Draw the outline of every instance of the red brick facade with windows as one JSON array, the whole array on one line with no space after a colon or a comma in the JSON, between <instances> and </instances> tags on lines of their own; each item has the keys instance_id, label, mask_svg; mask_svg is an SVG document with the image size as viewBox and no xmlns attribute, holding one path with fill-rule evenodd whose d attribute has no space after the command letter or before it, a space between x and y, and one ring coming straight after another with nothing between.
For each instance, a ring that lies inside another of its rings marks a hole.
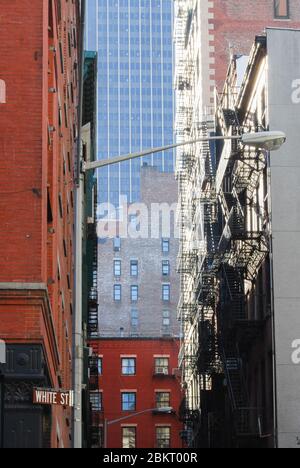
<instances>
[{"instance_id":1,"label":"red brick facade with windows","mask_svg":"<svg viewBox=\"0 0 300 468\"><path fill-rule=\"evenodd\" d=\"M299 28L300 24L300 3L293 0L279 0L280 4L279 13L283 14L284 10L288 8L289 19L275 18L275 4L277 0L209 0L209 4L210 44L211 49L210 56L215 62L210 65L211 70L214 70L214 79L220 93L222 90L231 56L235 54L242 54L249 55L254 39L256 35L263 34L267 27Z\"/></svg>"},{"instance_id":2,"label":"red brick facade with windows","mask_svg":"<svg viewBox=\"0 0 300 468\"><path fill-rule=\"evenodd\" d=\"M156 408L157 404L157 394L165 393L170 395L169 406L174 409L174 414L158 414L152 411L109 426L107 437L107 448L123 448L123 428L135 428L136 434L136 448L157 448L157 442L156 437L158 428L170 428L170 448L174 449L184 447L180 435L183 429L182 423L178 419L179 408L182 398L180 379L177 369L178 363L179 341L175 339L102 339L91 343L94 353L102 359L102 370L99 387L102 395L102 425L105 419L110 421L128 416L133 413ZM122 410L122 393L134 393L136 397L136 407L132 412ZM136 364L134 375L124 376L122 372L122 359L134 359ZM155 366L155 359L161 358L168 359L168 371L165 375L156 373Z\"/></svg>"},{"instance_id":3,"label":"red brick facade with windows","mask_svg":"<svg viewBox=\"0 0 300 468\"><path fill-rule=\"evenodd\" d=\"M38 384L55 388L72 389L72 323L73 241L74 214L73 203L74 169L77 147L77 121L79 62L79 0L26 0L15 2L0 1L0 79L6 84L6 103L0 106L0 336L8 345L9 357L7 367L7 388L14 385L19 373L25 378L19 389L33 412L30 387ZM43 432L42 437L36 432L29 443L37 446L66 447L71 446L71 411L63 408L52 408L50 417L46 410L37 409L41 413ZM6 400L7 445L26 446L24 433L12 415L11 403L18 403L18 399ZM25 430L32 430L30 417L25 423ZM15 432L18 438L13 441L9 434Z\"/></svg>"}]
</instances>

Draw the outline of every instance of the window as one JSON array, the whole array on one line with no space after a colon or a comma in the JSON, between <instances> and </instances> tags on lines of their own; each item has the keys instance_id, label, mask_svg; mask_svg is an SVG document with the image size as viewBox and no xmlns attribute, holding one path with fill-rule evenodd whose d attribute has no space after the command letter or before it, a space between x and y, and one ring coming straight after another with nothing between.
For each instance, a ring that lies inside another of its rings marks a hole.
<instances>
[{"instance_id":1,"label":"window","mask_svg":"<svg viewBox=\"0 0 300 468\"><path fill-rule=\"evenodd\" d=\"M138 272L139 268L138 267L138 261L136 260L132 260L130 264L130 273L132 277L138 277Z\"/></svg>"},{"instance_id":2,"label":"window","mask_svg":"<svg viewBox=\"0 0 300 468\"><path fill-rule=\"evenodd\" d=\"M128 376L132 376L136 375L136 359L134 358L127 359L129 358L127 358L125 359L126 358L122 359L122 375Z\"/></svg>"},{"instance_id":3,"label":"window","mask_svg":"<svg viewBox=\"0 0 300 468\"><path fill-rule=\"evenodd\" d=\"M157 427L156 432L156 441L157 443L156 448L165 449L170 448L171 444L171 428L169 427Z\"/></svg>"},{"instance_id":4,"label":"window","mask_svg":"<svg viewBox=\"0 0 300 468\"><path fill-rule=\"evenodd\" d=\"M169 373L169 358L156 358L155 361L155 374L160 375L158 374L168 375Z\"/></svg>"},{"instance_id":5,"label":"window","mask_svg":"<svg viewBox=\"0 0 300 468\"><path fill-rule=\"evenodd\" d=\"M98 375L101 376L102 376L103 372L103 358L98 357L97 360L97 367Z\"/></svg>"},{"instance_id":6,"label":"window","mask_svg":"<svg viewBox=\"0 0 300 468\"><path fill-rule=\"evenodd\" d=\"M165 408L169 408L171 406L170 403L170 393L164 392L157 392L156 395L156 405L157 409Z\"/></svg>"},{"instance_id":7,"label":"window","mask_svg":"<svg viewBox=\"0 0 300 468\"><path fill-rule=\"evenodd\" d=\"M131 301L133 302L137 302L138 300L139 290L138 286L131 286Z\"/></svg>"},{"instance_id":8,"label":"window","mask_svg":"<svg viewBox=\"0 0 300 468\"><path fill-rule=\"evenodd\" d=\"M162 262L162 272L163 276L169 276L170 274L170 262L167 260Z\"/></svg>"},{"instance_id":9,"label":"window","mask_svg":"<svg viewBox=\"0 0 300 468\"><path fill-rule=\"evenodd\" d=\"M138 310L134 309L132 310L131 311L131 326L134 327L138 327L139 323L139 314Z\"/></svg>"},{"instance_id":10,"label":"window","mask_svg":"<svg viewBox=\"0 0 300 468\"><path fill-rule=\"evenodd\" d=\"M275 14L275 18L278 19L288 19L290 18L289 5L289 0L275 0L274 2Z\"/></svg>"},{"instance_id":11,"label":"window","mask_svg":"<svg viewBox=\"0 0 300 468\"><path fill-rule=\"evenodd\" d=\"M121 301L122 293L122 289L121 285L114 285L114 301L119 302Z\"/></svg>"},{"instance_id":12,"label":"window","mask_svg":"<svg viewBox=\"0 0 300 468\"><path fill-rule=\"evenodd\" d=\"M116 252L120 252L121 248L121 240L118 236L118 238L115 238L114 241L114 251Z\"/></svg>"},{"instance_id":13,"label":"window","mask_svg":"<svg viewBox=\"0 0 300 468\"><path fill-rule=\"evenodd\" d=\"M90 395L90 401L92 409L93 412L97 412L102 411L102 393L100 392L91 392Z\"/></svg>"},{"instance_id":14,"label":"window","mask_svg":"<svg viewBox=\"0 0 300 468\"><path fill-rule=\"evenodd\" d=\"M62 196L60 192L58 199L59 203L59 209L60 217L62 220L63 216L63 207Z\"/></svg>"},{"instance_id":15,"label":"window","mask_svg":"<svg viewBox=\"0 0 300 468\"><path fill-rule=\"evenodd\" d=\"M166 254L170 252L170 241L167 239L163 239L162 242L162 252Z\"/></svg>"},{"instance_id":16,"label":"window","mask_svg":"<svg viewBox=\"0 0 300 468\"><path fill-rule=\"evenodd\" d=\"M170 326L170 311L163 311L163 326L167 327Z\"/></svg>"},{"instance_id":17,"label":"window","mask_svg":"<svg viewBox=\"0 0 300 468\"><path fill-rule=\"evenodd\" d=\"M136 428L132 427L123 427L122 430L122 447L125 449L135 449L136 447Z\"/></svg>"},{"instance_id":18,"label":"window","mask_svg":"<svg viewBox=\"0 0 300 468\"><path fill-rule=\"evenodd\" d=\"M115 260L114 263L114 276L117 277L121 277L121 260Z\"/></svg>"},{"instance_id":19,"label":"window","mask_svg":"<svg viewBox=\"0 0 300 468\"><path fill-rule=\"evenodd\" d=\"M128 412L137 410L136 409L136 393L122 393L122 411Z\"/></svg>"},{"instance_id":20,"label":"window","mask_svg":"<svg viewBox=\"0 0 300 468\"><path fill-rule=\"evenodd\" d=\"M170 285L168 284L166 284L162 286L162 300L165 302L170 302Z\"/></svg>"}]
</instances>

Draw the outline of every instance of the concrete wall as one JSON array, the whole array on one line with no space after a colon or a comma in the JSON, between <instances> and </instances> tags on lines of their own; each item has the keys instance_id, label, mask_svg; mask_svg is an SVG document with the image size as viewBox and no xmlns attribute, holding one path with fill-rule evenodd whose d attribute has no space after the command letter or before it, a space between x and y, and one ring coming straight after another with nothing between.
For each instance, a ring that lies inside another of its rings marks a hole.
<instances>
[{"instance_id":1,"label":"concrete wall","mask_svg":"<svg viewBox=\"0 0 300 468\"><path fill-rule=\"evenodd\" d=\"M274 261L275 338L278 417L279 446L283 448L299 448L300 430L300 365L292 361L293 343L300 338L300 244L299 240L300 224L300 182L299 139L300 101L297 97L296 79L299 87L300 69L300 31L276 30L268 30L269 82L269 117L271 130L279 129L285 131L288 137L287 144L278 152L271 154L271 172L272 218Z\"/></svg>"},{"instance_id":2,"label":"concrete wall","mask_svg":"<svg viewBox=\"0 0 300 468\"><path fill-rule=\"evenodd\" d=\"M170 313L170 334L179 335L179 325L177 321L177 306L179 294L179 276L176 271L176 263L178 251L178 241L172 234L170 241L170 254L162 254L162 238L142 238L138 239L126 238L121 239L121 252L114 252L113 239L108 239L99 243L99 273L98 277L99 285L99 313L100 335L107 337L119 337L122 328L126 337L135 332L140 336L154 337L161 336L163 329L163 311L167 309ZM154 168L147 167L142 169L141 188L141 203L150 208L152 203L165 203L171 205L177 201L177 184L173 174L162 174ZM171 303L163 303L162 298L162 286L165 282L171 284ZM139 273L138 278L131 278L130 273L130 260L138 260L139 266ZM120 284L122 288L122 302L115 302L113 298L113 284ZM139 299L137 303L131 303L130 292L131 285L139 285ZM139 310L139 325L136 331L131 325L131 309ZM122 273L121 278L115 278L113 268L114 260L122 260ZM171 272L170 277L162 277L162 260L170 260ZM173 218L171 233L174 232L174 220Z\"/></svg>"}]
</instances>

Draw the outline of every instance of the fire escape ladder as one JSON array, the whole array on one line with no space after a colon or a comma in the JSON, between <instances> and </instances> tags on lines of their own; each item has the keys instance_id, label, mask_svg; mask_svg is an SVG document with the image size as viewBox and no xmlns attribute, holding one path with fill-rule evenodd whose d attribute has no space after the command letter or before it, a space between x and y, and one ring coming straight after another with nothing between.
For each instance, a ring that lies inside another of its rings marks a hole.
<instances>
[{"instance_id":1,"label":"fire escape ladder","mask_svg":"<svg viewBox=\"0 0 300 468\"><path fill-rule=\"evenodd\" d=\"M102 429L104 426L104 415L103 408L99 409L97 406L92 404L91 407L91 444L92 448L100 448L103 446L103 442L102 438L103 436ZM89 382L91 396L94 392L98 397L100 388L99 376L99 357L95 354L93 354L89 362L90 377Z\"/></svg>"},{"instance_id":2,"label":"fire escape ladder","mask_svg":"<svg viewBox=\"0 0 300 468\"><path fill-rule=\"evenodd\" d=\"M242 359L240 357L238 348L236 348L230 343L222 350L224 367L227 384L228 392L234 417L234 425L237 438L241 439L248 438L261 438L262 422L262 413L261 409L251 407L250 400L245 377Z\"/></svg>"},{"instance_id":3,"label":"fire escape ladder","mask_svg":"<svg viewBox=\"0 0 300 468\"><path fill-rule=\"evenodd\" d=\"M224 265L223 270L226 284L229 296L229 301L226 308L228 310L230 317L230 323L232 326L235 322L247 320L246 312L244 290L244 283L243 272L239 269ZM226 319L227 321L229 317L227 315Z\"/></svg>"}]
</instances>

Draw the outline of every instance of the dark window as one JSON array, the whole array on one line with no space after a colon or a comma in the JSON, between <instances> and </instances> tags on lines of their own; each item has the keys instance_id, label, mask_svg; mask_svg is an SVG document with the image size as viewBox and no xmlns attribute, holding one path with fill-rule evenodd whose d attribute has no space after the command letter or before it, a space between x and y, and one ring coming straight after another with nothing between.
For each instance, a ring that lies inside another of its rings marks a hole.
<instances>
[{"instance_id":1,"label":"dark window","mask_svg":"<svg viewBox=\"0 0 300 468\"><path fill-rule=\"evenodd\" d=\"M59 209L60 217L63 218L63 207L62 196L63 195L59 194Z\"/></svg>"},{"instance_id":2,"label":"dark window","mask_svg":"<svg viewBox=\"0 0 300 468\"><path fill-rule=\"evenodd\" d=\"M122 430L122 448L127 449L135 449L136 447L136 428L132 427L123 427Z\"/></svg>"},{"instance_id":3,"label":"dark window","mask_svg":"<svg viewBox=\"0 0 300 468\"><path fill-rule=\"evenodd\" d=\"M67 255L67 245L65 240L63 240L63 248L65 257L67 257L68 253Z\"/></svg>"},{"instance_id":4,"label":"dark window","mask_svg":"<svg viewBox=\"0 0 300 468\"><path fill-rule=\"evenodd\" d=\"M121 285L114 285L114 301L120 302L122 297L122 289Z\"/></svg>"},{"instance_id":5,"label":"dark window","mask_svg":"<svg viewBox=\"0 0 300 468\"><path fill-rule=\"evenodd\" d=\"M129 376L134 376L136 373L136 359L134 358L126 358L122 359L122 375Z\"/></svg>"},{"instance_id":6,"label":"dark window","mask_svg":"<svg viewBox=\"0 0 300 468\"><path fill-rule=\"evenodd\" d=\"M289 19L290 17L290 15L289 0L274 0L275 16L276 19Z\"/></svg>"},{"instance_id":7,"label":"dark window","mask_svg":"<svg viewBox=\"0 0 300 468\"><path fill-rule=\"evenodd\" d=\"M123 393L122 396L122 411L135 411L136 409L136 393Z\"/></svg>"},{"instance_id":8,"label":"dark window","mask_svg":"<svg viewBox=\"0 0 300 468\"><path fill-rule=\"evenodd\" d=\"M61 72L63 75L64 71L64 60L63 49L61 41L59 44L60 59L61 65Z\"/></svg>"},{"instance_id":9,"label":"dark window","mask_svg":"<svg viewBox=\"0 0 300 468\"><path fill-rule=\"evenodd\" d=\"M136 260L132 260L130 265L131 275L133 277L137 277L138 275L138 269L139 271L138 265L138 261Z\"/></svg>"}]
</instances>

